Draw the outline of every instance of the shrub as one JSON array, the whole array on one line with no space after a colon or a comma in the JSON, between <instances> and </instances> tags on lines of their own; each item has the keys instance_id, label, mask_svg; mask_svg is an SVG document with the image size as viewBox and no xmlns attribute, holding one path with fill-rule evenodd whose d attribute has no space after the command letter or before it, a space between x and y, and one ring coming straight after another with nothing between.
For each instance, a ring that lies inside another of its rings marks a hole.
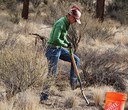
<instances>
[{"instance_id":1,"label":"shrub","mask_svg":"<svg viewBox=\"0 0 128 110\"><path fill-rule=\"evenodd\" d=\"M112 18L116 19L116 20L120 21L121 24L128 24L128 4L127 6L128 2L127 0L115 0L110 4L109 5L107 8L107 12L111 17Z\"/></svg>"},{"instance_id":2,"label":"shrub","mask_svg":"<svg viewBox=\"0 0 128 110\"><path fill-rule=\"evenodd\" d=\"M69 3L71 2L64 2L60 3L59 1L61 0L54 2L53 3L54 0L50 1L49 1L47 5L45 10L46 16L44 19L44 23L46 23L52 25L54 24L56 20L63 16L64 16L68 13L68 9L69 9L71 4Z\"/></svg>"},{"instance_id":3,"label":"shrub","mask_svg":"<svg viewBox=\"0 0 128 110\"><path fill-rule=\"evenodd\" d=\"M127 71L128 69L127 64L128 66L127 54L126 56L122 56L118 54L116 49L109 49L105 51L95 50L93 51L89 50L86 55L85 57L83 69L84 76L85 80L89 86L92 85L102 85L104 84L113 86L116 90L121 91L125 91L126 89L126 79L128 78Z\"/></svg>"},{"instance_id":4,"label":"shrub","mask_svg":"<svg viewBox=\"0 0 128 110\"><path fill-rule=\"evenodd\" d=\"M16 0L3 0L1 1L0 2L3 4L1 5L5 5L7 9L12 11L12 12L16 10L16 6L15 8L16 4Z\"/></svg>"},{"instance_id":5,"label":"shrub","mask_svg":"<svg viewBox=\"0 0 128 110\"><path fill-rule=\"evenodd\" d=\"M1 50L7 47L12 47L13 48L17 40L17 38L13 36L11 38L9 35L6 37L0 36L0 37L2 40L0 42L0 50ZM4 34L3 33L3 35L4 35ZM11 35L11 34L10 33L10 35Z\"/></svg>"},{"instance_id":6,"label":"shrub","mask_svg":"<svg viewBox=\"0 0 128 110\"><path fill-rule=\"evenodd\" d=\"M20 13L18 12L17 5L17 1L15 0L3 0L2 2L1 0L2 6L5 6L7 11L8 11L8 13L10 17L10 21L12 21L14 23L18 24L20 20Z\"/></svg>"},{"instance_id":7,"label":"shrub","mask_svg":"<svg viewBox=\"0 0 128 110\"><path fill-rule=\"evenodd\" d=\"M45 65L46 65L45 59L43 59L43 54L41 57L41 55L39 56L34 50L30 49L23 49L22 46L19 48L17 48L13 50L9 49L10 48L6 49L6 48L1 51L0 60L0 80L5 83L7 90L7 96L9 96L9 98L14 95L29 88L30 87L34 86L38 86L42 85L44 76L45 76L46 70L47 70Z\"/></svg>"},{"instance_id":8,"label":"shrub","mask_svg":"<svg viewBox=\"0 0 128 110\"><path fill-rule=\"evenodd\" d=\"M41 4L42 0L30 0L32 3L34 7L35 8L36 8Z\"/></svg>"},{"instance_id":9,"label":"shrub","mask_svg":"<svg viewBox=\"0 0 128 110\"><path fill-rule=\"evenodd\" d=\"M89 15L88 18L85 19L86 21L84 33L84 35L88 36L95 41L97 39L99 39L102 43L102 41L106 41L112 38L113 35L111 31L110 31L112 27L111 25L106 22L102 23L99 23L99 21L96 21L98 20L91 18ZM85 18L84 16L83 20Z\"/></svg>"}]
</instances>

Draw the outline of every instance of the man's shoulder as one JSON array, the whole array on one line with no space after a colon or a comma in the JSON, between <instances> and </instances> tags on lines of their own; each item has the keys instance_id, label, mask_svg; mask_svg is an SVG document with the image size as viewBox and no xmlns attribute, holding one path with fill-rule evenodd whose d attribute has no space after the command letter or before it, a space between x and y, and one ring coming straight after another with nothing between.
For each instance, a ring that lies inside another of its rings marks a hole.
<instances>
[{"instance_id":1,"label":"man's shoulder","mask_svg":"<svg viewBox=\"0 0 128 110\"><path fill-rule=\"evenodd\" d=\"M65 19L65 17L61 17L61 18L57 20L55 24L56 26L60 26L64 25L65 21L64 23Z\"/></svg>"}]
</instances>

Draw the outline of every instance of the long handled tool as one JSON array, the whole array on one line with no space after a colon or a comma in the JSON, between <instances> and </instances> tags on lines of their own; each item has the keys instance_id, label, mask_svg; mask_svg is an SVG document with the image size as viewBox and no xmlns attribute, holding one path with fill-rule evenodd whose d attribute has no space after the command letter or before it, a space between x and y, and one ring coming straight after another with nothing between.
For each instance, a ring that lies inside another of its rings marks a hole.
<instances>
[{"instance_id":1,"label":"long handled tool","mask_svg":"<svg viewBox=\"0 0 128 110\"><path fill-rule=\"evenodd\" d=\"M71 57L71 58L75 72L77 76L78 82L79 80L81 92L87 104L88 106L89 104L89 102L87 98L84 93L84 91L82 85L80 76L78 71L74 57L73 53L71 48L69 48L70 53Z\"/></svg>"}]
</instances>

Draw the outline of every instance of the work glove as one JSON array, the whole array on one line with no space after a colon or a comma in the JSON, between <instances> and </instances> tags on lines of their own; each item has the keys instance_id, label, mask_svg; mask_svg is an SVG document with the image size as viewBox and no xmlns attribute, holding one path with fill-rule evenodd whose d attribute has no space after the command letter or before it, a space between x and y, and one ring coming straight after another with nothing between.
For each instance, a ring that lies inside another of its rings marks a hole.
<instances>
[{"instance_id":1,"label":"work glove","mask_svg":"<svg viewBox=\"0 0 128 110\"><path fill-rule=\"evenodd\" d=\"M73 47L72 43L68 43L68 48L73 48Z\"/></svg>"}]
</instances>

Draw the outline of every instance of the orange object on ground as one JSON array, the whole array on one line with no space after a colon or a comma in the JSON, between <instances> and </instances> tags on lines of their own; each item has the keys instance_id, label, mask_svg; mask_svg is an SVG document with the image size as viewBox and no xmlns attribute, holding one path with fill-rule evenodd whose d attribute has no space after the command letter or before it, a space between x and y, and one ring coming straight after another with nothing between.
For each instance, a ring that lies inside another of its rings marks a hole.
<instances>
[{"instance_id":1,"label":"orange object on ground","mask_svg":"<svg viewBox=\"0 0 128 110\"><path fill-rule=\"evenodd\" d=\"M105 103L104 110L124 110L125 103L127 99L127 95L122 93L114 92L107 92L106 95L106 99Z\"/></svg>"}]
</instances>

